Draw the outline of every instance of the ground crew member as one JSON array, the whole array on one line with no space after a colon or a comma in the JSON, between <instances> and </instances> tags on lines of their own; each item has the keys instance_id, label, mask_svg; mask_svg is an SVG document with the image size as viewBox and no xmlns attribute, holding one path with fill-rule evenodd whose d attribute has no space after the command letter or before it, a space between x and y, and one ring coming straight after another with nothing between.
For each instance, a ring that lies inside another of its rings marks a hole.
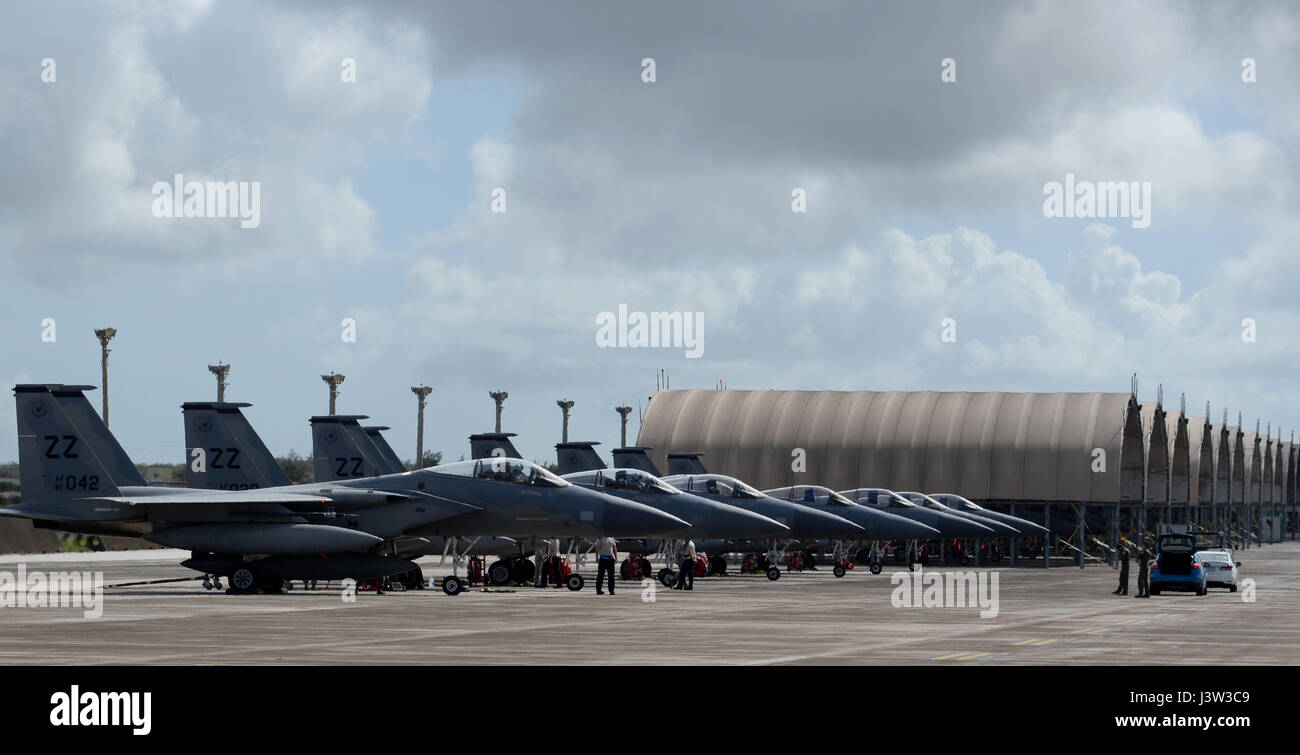
<instances>
[{"instance_id":1,"label":"ground crew member","mask_svg":"<svg viewBox=\"0 0 1300 755\"><path fill-rule=\"evenodd\" d=\"M1149 598L1149 565L1152 555L1144 543L1139 555L1138 588L1138 594L1134 597L1143 598Z\"/></svg>"},{"instance_id":2,"label":"ground crew member","mask_svg":"<svg viewBox=\"0 0 1300 755\"><path fill-rule=\"evenodd\" d=\"M535 548L534 560L536 576L535 587L547 587L547 567L549 563L547 552L549 545L549 541L541 541Z\"/></svg>"},{"instance_id":3,"label":"ground crew member","mask_svg":"<svg viewBox=\"0 0 1300 755\"><path fill-rule=\"evenodd\" d=\"M614 595L615 565L617 556L616 541L610 537L598 538L597 544L598 558L598 572L596 586L598 595L602 594L602 583L607 572L608 576L609 594Z\"/></svg>"},{"instance_id":4,"label":"ground crew member","mask_svg":"<svg viewBox=\"0 0 1300 755\"><path fill-rule=\"evenodd\" d=\"M673 589L693 590L696 552L694 544L692 540L688 540L681 554L680 569L677 580Z\"/></svg>"},{"instance_id":5,"label":"ground crew member","mask_svg":"<svg viewBox=\"0 0 1300 755\"><path fill-rule=\"evenodd\" d=\"M1129 571L1129 556L1128 549L1121 544L1119 553L1120 559L1119 584L1113 594L1118 595L1128 595Z\"/></svg>"},{"instance_id":6,"label":"ground crew member","mask_svg":"<svg viewBox=\"0 0 1300 755\"><path fill-rule=\"evenodd\" d=\"M559 588L562 584L562 558L559 539L553 539L549 541L549 555L548 564L552 572L552 580L555 588Z\"/></svg>"}]
</instances>

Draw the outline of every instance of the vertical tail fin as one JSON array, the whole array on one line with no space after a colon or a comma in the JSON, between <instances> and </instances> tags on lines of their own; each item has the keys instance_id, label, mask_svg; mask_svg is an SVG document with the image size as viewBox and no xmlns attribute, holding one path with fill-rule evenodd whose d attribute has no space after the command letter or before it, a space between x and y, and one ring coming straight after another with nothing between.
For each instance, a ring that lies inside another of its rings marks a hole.
<instances>
[{"instance_id":1,"label":"vertical tail fin","mask_svg":"<svg viewBox=\"0 0 1300 755\"><path fill-rule=\"evenodd\" d=\"M594 449L598 442L569 442L556 444L557 460L560 475L603 469L607 468Z\"/></svg>"},{"instance_id":2,"label":"vertical tail fin","mask_svg":"<svg viewBox=\"0 0 1300 755\"><path fill-rule=\"evenodd\" d=\"M188 402L182 405L184 419L188 486L197 489L240 490L291 485L291 481L240 410L252 404L221 402Z\"/></svg>"},{"instance_id":3,"label":"vertical tail fin","mask_svg":"<svg viewBox=\"0 0 1300 755\"><path fill-rule=\"evenodd\" d=\"M383 436L381 432L391 428L384 426L371 426L361 428L365 433L377 456L385 470L382 474L395 474L407 471L403 462Z\"/></svg>"},{"instance_id":4,"label":"vertical tail fin","mask_svg":"<svg viewBox=\"0 0 1300 755\"><path fill-rule=\"evenodd\" d=\"M706 474L707 470L699 459L705 454L701 452L680 452L667 454L670 475L689 474Z\"/></svg>"},{"instance_id":5,"label":"vertical tail fin","mask_svg":"<svg viewBox=\"0 0 1300 755\"><path fill-rule=\"evenodd\" d=\"M364 415L328 415L311 417L315 482L323 482L379 476L384 473L372 445L357 420L369 418Z\"/></svg>"},{"instance_id":6,"label":"vertical tail fin","mask_svg":"<svg viewBox=\"0 0 1300 755\"><path fill-rule=\"evenodd\" d=\"M120 485L145 485L145 481L83 394L90 386L38 385L24 384L15 387L21 490L24 501L36 499L66 499L118 495Z\"/></svg>"},{"instance_id":7,"label":"vertical tail fin","mask_svg":"<svg viewBox=\"0 0 1300 755\"><path fill-rule=\"evenodd\" d=\"M477 459L490 458L496 456L502 456L510 458L523 458L509 439L516 433L501 433L493 432L471 435L469 439L471 443L471 459Z\"/></svg>"},{"instance_id":8,"label":"vertical tail fin","mask_svg":"<svg viewBox=\"0 0 1300 755\"><path fill-rule=\"evenodd\" d=\"M660 476L660 472L648 454L652 447L646 446L634 446L614 449L612 453L614 466L618 468L630 468L640 470L656 476Z\"/></svg>"}]
</instances>

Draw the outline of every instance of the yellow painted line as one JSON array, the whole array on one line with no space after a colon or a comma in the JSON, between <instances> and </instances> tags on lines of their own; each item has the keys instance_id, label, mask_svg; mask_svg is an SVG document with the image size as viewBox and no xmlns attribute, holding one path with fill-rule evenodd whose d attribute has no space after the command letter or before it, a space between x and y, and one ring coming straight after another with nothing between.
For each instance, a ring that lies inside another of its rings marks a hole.
<instances>
[{"instance_id":1,"label":"yellow painted line","mask_svg":"<svg viewBox=\"0 0 1300 755\"><path fill-rule=\"evenodd\" d=\"M1020 641L1022 642L1012 643L1016 646L1020 646L1034 644L1038 642L1039 638L1031 638L1031 639Z\"/></svg>"},{"instance_id":2,"label":"yellow painted line","mask_svg":"<svg viewBox=\"0 0 1300 755\"><path fill-rule=\"evenodd\" d=\"M953 653L943 656L934 658L933 660L944 660L953 658L959 656L963 655L970 651L960 651L962 652Z\"/></svg>"},{"instance_id":3,"label":"yellow painted line","mask_svg":"<svg viewBox=\"0 0 1300 755\"><path fill-rule=\"evenodd\" d=\"M1056 637L1051 639L1047 639L1037 642L1033 643L1034 646L1042 646L1056 642L1057 641Z\"/></svg>"},{"instance_id":4,"label":"yellow painted line","mask_svg":"<svg viewBox=\"0 0 1300 755\"><path fill-rule=\"evenodd\" d=\"M1106 633L1112 630L1109 628L1097 628L1097 629L1090 631L1089 634L1097 634Z\"/></svg>"},{"instance_id":5,"label":"yellow painted line","mask_svg":"<svg viewBox=\"0 0 1300 755\"><path fill-rule=\"evenodd\" d=\"M1076 630L1070 633L1073 634L1083 634L1091 632L1093 630L1090 628L1085 628L1083 629Z\"/></svg>"},{"instance_id":6,"label":"yellow painted line","mask_svg":"<svg viewBox=\"0 0 1300 755\"><path fill-rule=\"evenodd\" d=\"M988 652L980 652L976 653L970 654L958 659L959 660L969 660L989 655L991 654Z\"/></svg>"}]
</instances>

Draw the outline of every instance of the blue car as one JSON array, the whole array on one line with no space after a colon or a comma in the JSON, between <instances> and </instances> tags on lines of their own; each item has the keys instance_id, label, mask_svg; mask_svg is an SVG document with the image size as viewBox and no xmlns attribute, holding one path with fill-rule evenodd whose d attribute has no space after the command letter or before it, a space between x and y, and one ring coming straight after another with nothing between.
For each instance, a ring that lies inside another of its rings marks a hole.
<instances>
[{"instance_id":1,"label":"blue car","mask_svg":"<svg viewBox=\"0 0 1300 755\"><path fill-rule=\"evenodd\" d=\"M1205 566L1197 552L1195 536L1183 533L1167 533L1160 536L1157 541L1157 554L1149 574L1149 587L1151 596L1157 595L1164 590L1176 590L1193 591L1201 597L1207 594L1207 579Z\"/></svg>"}]
</instances>

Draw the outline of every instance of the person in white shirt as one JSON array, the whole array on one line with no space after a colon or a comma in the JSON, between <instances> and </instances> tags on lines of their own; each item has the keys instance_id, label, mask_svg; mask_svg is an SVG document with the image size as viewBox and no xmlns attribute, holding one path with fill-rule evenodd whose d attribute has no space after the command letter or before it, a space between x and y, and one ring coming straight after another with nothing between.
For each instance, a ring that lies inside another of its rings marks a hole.
<instances>
[{"instance_id":1,"label":"person in white shirt","mask_svg":"<svg viewBox=\"0 0 1300 755\"><path fill-rule=\"evenodd\" d=\"M681 552L680 569L677 580L673 589L692 590L694 578L696 554L695 546L692 540L688 540Z\"/></svg>"},{"instance_id":2,"label":"person in white shirt","mask_svg":"<svg viewBox=\"0 0 1300 755\"><path fill-rule=\"evenodd\" d=\"M616 541L609 537L598 538L596 547L598 558L598 572L596 586L598 595L602 594L602 583L607 572L608 576L609 594L614 595L615 564L617 557Z\"/></svg>"}]
</instances>

